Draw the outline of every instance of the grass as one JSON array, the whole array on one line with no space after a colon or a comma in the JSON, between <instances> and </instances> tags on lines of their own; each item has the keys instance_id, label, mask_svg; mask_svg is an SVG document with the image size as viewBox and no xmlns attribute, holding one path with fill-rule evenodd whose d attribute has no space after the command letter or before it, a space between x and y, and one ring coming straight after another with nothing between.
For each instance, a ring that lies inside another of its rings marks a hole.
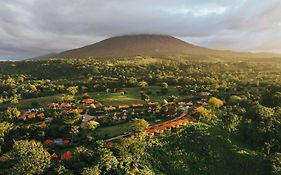
<instances>
[{"instance_id":1,"label":"grass","mask_svg":"<svg viewBox=\"0 0 281 175\"><path fill-rule=\"evenodd\" d=\"M125 132L131 131L131 127L129 122L125 122L127 123L124 123L112 126L101 127L96 129L95 133L100 137L104 138L108 138L112 137L117 136Z\"/></svg>"},{"instance_id":2,"label":"grass","mask_svg":"<svg viewBox=\"0 0 281 175\"><path fill-rule=\"evenodd\" d=\"M178 95L178 92L176 88L172 86L169 87L169 90L167 95L160 95L156 92L161 90L161 87L157 86L150 86L143 90L137 87L131 88L126 88L124 89L128 92L122 96L120 92L114 93L99 92L89 93L90 97L91 97L105 104L106 105L111 105L115 106L127 104L129 105L135 103L143 103L145 102L141 100L140 92L143 91L145 92L149 90L152 93L148 96L150 96L150 100L153 101L161 102L169 96L172 95ZM41 107L46 107L48 103L50 103L55 101L63 94L57 94L55 95L43 97L33 98L20 100L20 102L17 106L21 109L26 109L30 107L32 102L37 102L39 103ZM82 97L82 93L75 96L77 99Z\"/></svg>"},{"instance_id":3,"label":"grass","mask_svg":"<svg viewBox=\"0 0 281 175\"><path fill-rule=\"evenodd\" d=\"M153 101L161 102L169 96L172 95L178 95L178 93L175 87L169 87L169 91L167 95L159 95L158 96L157 91L160 91L162 89L158 86L150 86L143 90L137 87L131 88L126 88L124 89L128 92L122 96L120 92L114 93L98 92L100 93L91 93L90 96L92 96L98 101L100 101L107 105L119 105L137 103L143 103L145 102L141 100L140 92L142 91L147 92L148 90L152 93L148 96L150 96L150 100Z\"/></svg>"}]
</instances>

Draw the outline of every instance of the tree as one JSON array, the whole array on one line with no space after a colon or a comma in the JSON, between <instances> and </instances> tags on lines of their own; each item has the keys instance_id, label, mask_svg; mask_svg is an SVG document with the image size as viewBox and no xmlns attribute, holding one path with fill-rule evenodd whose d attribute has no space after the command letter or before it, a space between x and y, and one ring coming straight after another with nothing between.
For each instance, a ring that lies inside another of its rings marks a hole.
<instances>
[{"instance_id":1,"label":"tree","mask_svg":"<svg viewBox=\"0 0 281 175\"><path fill-rule=\"evenodd\" d=\"M4 99L1 95L0 97L0 104L1 106L4 102Z\"/></svg>"},{"instance_id":2,"label":"tree","mask_svg":"<svg viewBox=\"0 0 281 175\"><path fill-rule=\"evenodd\" d=\"M91 166L93 167L85 168L84 168L81 174L82 175L100 175L101 173L101 171L98 166Z\"/></svg>"},{"instance_id":3,"label":"tree","mask_svg":"<svg viewBox=\"0 0 281 175\"><path fill-rule=\"evenodd\" d=\"M272 174L276 175L280 175L281 173L281 153L276 153L272 156L271 161L271 170Z\"/></svg>"},{"instance_id":4,"label":"tree","mask_svg":"<svg viewBox=\"0 0 281 175\"><path fill-rule=\"evenodd\" d=\"M72 87L68 87L67 90L68 93L74 96L78 91L78 86L70 86Z\"/></svg>"},{"instance_id":5,"label":"tree","mask_svg":"<svg viewBox=\"0 0 281 175\"><path fill-rule=\"evenodd\" d=\"M224 103L223 102L223 101L215 97L211 97L208 101L209 104L217 108L221 107L221 105L222 107Z\"/></svg>"},{"instance_id":6,"label":"tree","mask_svg":"<svg viewBox=\"0 0 281 175\"><path fill-rule=\"evenodd\" d=\"M236 95L232 95L231 97L230 95L229 103L232 104L239 104L237 103L241 102L242 98L241 97Z\"/></svg>"},{"instance_id":7,"label":"tree","mask_svg":"<svg viewBox=\"0 0 281 175\"><path fill-rule=\"evenodd\" d=\"M239 118L239 116L235 114L230 111L226 111L223 115L223 119L222 119L224 123L225 128L229 131L227 132L231 132L229 133L236 131L239 124L240 124L241 118L240 116Z\"/></svg>"},{"instance_id":8,"label":"tree","mask_svg":"<svg viewBox=\"0 0 281 175\"><path fill-rule=\"evenodd\" d=\"M149 95L148 95L143 92L140 93L141 97L141 101L142 100L146 102L148 102L150 99Z\"/></svg>"},{"instance_id":9,"label":"tree","mask_svg":"<svg viewBox=\"0 0 281 175\"><path fill-rule=\"evenodd\" d=\"M91 120L93 121L88 121L86 125L89 130L95 130L100 124L98 122Z\"/></svg>"},{"instance_id":10,"label":"tree","mask_svg":"<svg viewBox=\"0 0 281 175\"><path fill-rule=\"evenodd\" d=\"M203 121L208 121L212 119L213 117L212 113L210 109L206 109L205 107L201 106L197 108L196 107L194 115L200 120Z\"/></svg>"},{"instance_id":11,"label":"tree","mask_svg":"<svg viewBox=\"0 0 281 175\"><path fill-rule=\"evenodd\" d=\"M17 175L26 174L30 175L35 174L41 174L46 171L49 167L51 162L50 161L50 154L46 151L41 143L33 141L24 140L20 140L15 142L11 150L7 155L12 159L11 162L12 165L7 171L8 174L13 174Z\"/></svg>"},{"instance_id":12,"label":"tree","mask_svg":"<svg viewBox=\"0 0 281 175\"><path fill-rule=\"evenodd\" d=\"M141 89L145 89L148 85L149 84L145 81L142 81L138 83L138 84Z\"/></svg>"},{"instance_id":13,"label":"tree","mask_svg":"<svg viewBox=\"0 0 281 175\"><path fill-rule=\"evenodd\" d=\"M101 172L109 172L111 170L116 168L118 164L118 160L117 159L109 149L107 145L105 145L104 141L97 141L97 150L96 154L97 166L99 166L99 169L103 171Z\"/></svg>"},{"instance_id":14,"label":"tree","mask_svg":"<svg viewBox=\"0 0 281 175\"><path fill-rule=\"evenodd\" d=\"M167 94L168 92L168 84L164 82L163 82L161 86L161 90L162 94Z\"/></svg>"},{"instance_id":15,"label":"tree","mask_svg":"<svg viewBox=\"0 0 281 175\"><path fill-rule=\"evenodd\" d=\"M146 120L142 119L134 118L136 119L132 119L130 123L131 127L134 132L140 132L144 131L145 128L149 126L149 124Z\"/></svg>"},{"instance_id":16,"label":"tree","mask_svg":"<svg viewBox=\"0 0 281 175\"><path fill-rule=\"evenodd\" d=\"M14 125L12 123L4 122L0 122L0 152L1 154L1 149L5 142L4 137L12 130Z\"/></svg>"},{"instance_id":17,"label":"tree","mask_svg":"<svg viewBox=\"0 0 281 175\"><path fill-rule=\"evenodd\" d=\"M20 115L20 111L15 107L8 107L5 111L4 109L3 115L5 120L9 121L13 121Z\"/></svg>"},{"instance_id":18,"label":"tree","mask_svg":"<svg viewBox=\"0 0 281 175\"><path fill-rule=\"evenodd\" d=\"M69 102L74 101L74 96L73 95L63 94L62 94L59 99L59 101L64 102Z\"/></svg>"},{"instance_id":19,"label":"tree","mask_svg":"<svg viewBox=\"0 0 281 175\"><path fill-rule=\"evenodd\" d=\"M165 82L163 82L161 87L164 89L167 89L168 88L168 84Z\"/></svg>"}]
</instances>

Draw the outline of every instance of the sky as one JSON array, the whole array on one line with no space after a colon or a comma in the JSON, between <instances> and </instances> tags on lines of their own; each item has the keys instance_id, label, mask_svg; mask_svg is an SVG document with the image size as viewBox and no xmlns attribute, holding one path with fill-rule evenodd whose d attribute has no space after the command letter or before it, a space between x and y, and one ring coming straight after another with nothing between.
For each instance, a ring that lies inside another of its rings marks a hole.
<instances>
[{"instance_id":1,"label":"sky","mask_svg":"<svg viewBox=\"0 0 281 175\"><path fill-rule=\"evenodd\" d=\"M165 34L174 36L190 43L210 48L226 50L260 52L274 52L281 53L281 0L105 0L0 0L0 60L15 60L28 58L71 49L80 47L94 43L112 36L128 34Z\"/></svg>"}]
</instances>

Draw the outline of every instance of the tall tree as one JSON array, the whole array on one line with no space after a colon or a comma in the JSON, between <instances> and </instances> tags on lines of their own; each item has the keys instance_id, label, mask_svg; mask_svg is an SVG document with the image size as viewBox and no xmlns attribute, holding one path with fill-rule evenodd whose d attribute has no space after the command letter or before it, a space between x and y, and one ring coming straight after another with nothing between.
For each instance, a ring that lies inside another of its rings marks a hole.
<instances>
[{"instance_id":1,"label":"tall tree","mask_svg":"<svg viewBox=\"0 0 281 175\"><path fill-rule=\"evenodd\" d=\"M7 156L11 158L11 164L12 166L8 169L6 170L7 174L13 174L18 175L27 174L25 175L41 174L47 170L49 168L50 164L50 154L44 149L42 144L38 142L25 140L21 140L15 142L11 150L7 155Z\"/></svg>"}]
</instances>

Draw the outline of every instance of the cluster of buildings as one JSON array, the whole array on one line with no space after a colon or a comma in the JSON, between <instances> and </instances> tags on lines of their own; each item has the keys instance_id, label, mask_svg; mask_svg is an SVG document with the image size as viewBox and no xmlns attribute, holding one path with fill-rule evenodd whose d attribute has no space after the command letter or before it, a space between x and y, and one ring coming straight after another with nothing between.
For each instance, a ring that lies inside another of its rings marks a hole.
<instances>
[{"instance_id":1,"label":"cluster of buildings","mask_svg":"<svg viewBox=\"0 0 281 175\"><path fill-rule=\"evenodd\" d=\"M169 131L173 128L177 128L183 125L185 125L189 123L192 119L190 116L184 115L185 116L178 117L171 120L170 120L153 125L145 129L146 135L150 136L151 135L157 134L161 134L165 131Z\"/></svg>"}]
</instances>

